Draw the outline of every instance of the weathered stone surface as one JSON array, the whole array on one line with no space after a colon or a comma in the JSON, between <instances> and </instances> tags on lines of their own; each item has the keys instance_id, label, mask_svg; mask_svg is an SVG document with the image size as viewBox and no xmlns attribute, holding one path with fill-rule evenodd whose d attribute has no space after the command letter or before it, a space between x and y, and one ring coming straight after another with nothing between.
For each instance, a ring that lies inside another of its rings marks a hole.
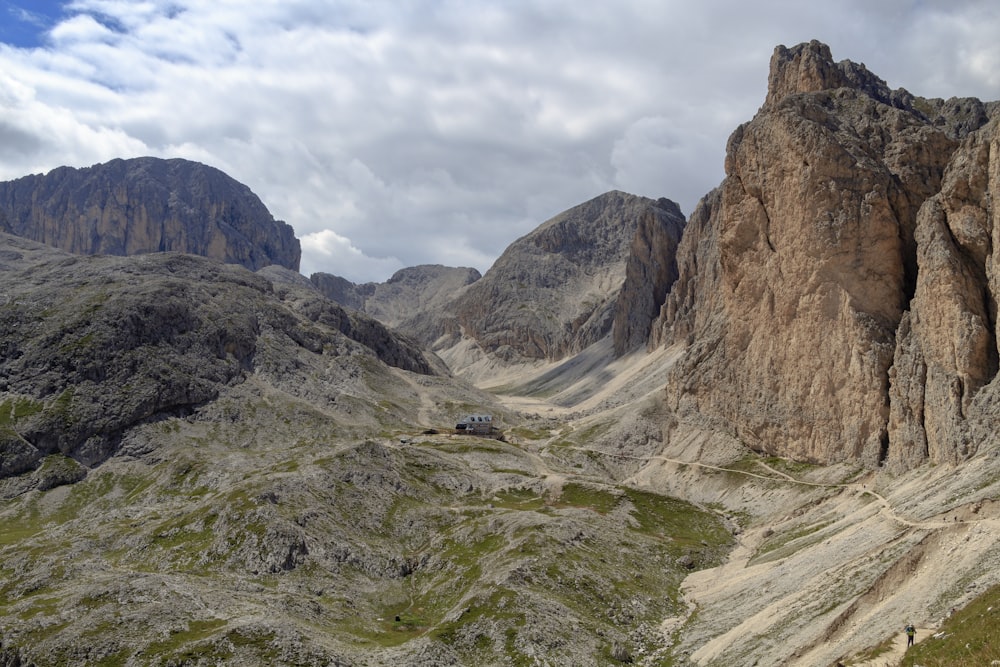
<instances>
[{"instance_id":1,"label":"weathered stone surface","mask_svg":"<svg viewBox=\"0 0 1000 667\"><path fill-rule=\"evenodd\" d=\"M920 209L916 232L919 273L909 316L900 329L892 377L889 462L896 467L909 467L925 458L938 463L955 463L976 452L977 440L970 432L970 421L980 420L995 424L999 415L988 406L995 401L998 390L994 382L998 369L997 327L998 271L1000 267L994 251L1000 239L1000 217L994 203L1000 194L1000 122L995 121L967 138L952 157L940 192Z\"/></svg>"},{"instance_id":2,"label":"weathered stone surface","mask_svg":"<svg viewBox=\"0 0 1000 667\"><path fill-rule=\"evenodd\" d=\"M326 273L320 272L311 275L310 280L321 293L329 299L343 306L357 310L364 310L365 299L374 292L375 283L356 284L342 277Z\"/></svg>"},{"instance_id":3,"label":"weathered stone surface","mask_svg":"<svg viewBox=\"0 0 1000 667\"><path fill-rule=\"evenodd\" d=\"M290 225L274 219L257 196L246 187L215 168L186 160L145 157L125 160L119 159L82 169L62 167L43 175L28 176L0 184L0 229L78 254L132 255L155 252L174 251L201 255L229 263L238 263L252 270L275 263L298 271L301 249Z\"/></svg>"},{"instance_id":4,"label":"weathered stone surface","mask_svg":"<svg viewBox=\"0 0 1000 667\"><path fill-rule=\"evenodd\" d=\"M624 283L615 305L612 333L615 352L618 356L647 344L651 326L677 277L677 248L685 226L685 219L678 206L669 200L659 199L656 207L650 207L641 217L630 247L625 269Z\"/></svg>"},{"instance_id":5,"label":"weathered stone surface","mask_svg":"<svg viewBox=\"0 0 1000 667\"><path fill-rule=\"evenodd\" d=\"M655 343L686 342L691 347L674 371L666 393L677 412L739 437L758 450L824 463L859 458L872 466L886 458L889 448L889 373L897 345L896 334L917 282L919 256L915 232L918 208L941 188L942 173L958 142L912 107L914 98L904 91L892 92L862 66L832 62L827 47L815 42L788 49L779 46L773 58L767 101L755 119L734 131L727 150L726 178L718 190L703 201L680 248L680 277L662 310Z\"/></svg>"},{"instance_id":6,"label":"weathered stone surface","mask_svg":"<svg viewBox=\"0 0 1000 667\"><path fill-rule=\"evenodd\" d=\"M915 98L905 90L890 90L884 81L867 69L865 65L848 61L834 62L830 49L826 44L815 40L789 48L777 46L771 58L765 108L781 103L787 96L843 88L856 90L865 96L885 105L908 108Z\"/></svg>"}]
</instances>

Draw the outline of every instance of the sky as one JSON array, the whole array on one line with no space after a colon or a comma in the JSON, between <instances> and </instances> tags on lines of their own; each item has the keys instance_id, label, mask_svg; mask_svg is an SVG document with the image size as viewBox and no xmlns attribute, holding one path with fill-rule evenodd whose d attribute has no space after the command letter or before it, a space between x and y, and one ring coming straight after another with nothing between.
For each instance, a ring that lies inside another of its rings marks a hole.
<instances>
[{"instance_id":1,"label":"sky","mask_svg":"<svg viewBox=\"0 0 1000 667\"><path fill-rule=\"evenodd\" d=\"M925 97L1000 99L1000 3L995 0L770 0L252 0L0 0L0 180L137 156L182 157L217 167L254 190L275 217L291 224L302 244L301 273L328 272L356 282L383 281L400 268L422 264L474 267L484 272L509 244L560 212L612 189L675 200L686 215L722 178L726 139L739 124L751 119L765 98L769 59L775 47L817 39L829 45L835 59L861 62L889 84Z\"/></svg>"}]
</instances>

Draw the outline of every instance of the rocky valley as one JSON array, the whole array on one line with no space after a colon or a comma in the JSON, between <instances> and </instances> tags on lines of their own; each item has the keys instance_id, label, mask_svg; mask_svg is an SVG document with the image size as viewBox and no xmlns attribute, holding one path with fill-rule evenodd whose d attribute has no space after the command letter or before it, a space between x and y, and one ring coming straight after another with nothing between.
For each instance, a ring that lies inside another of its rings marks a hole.
<instances>
[{"instance_id":1,"label":"rocky valley","mask_svg":"<svg viewBox=\"0 0 1000 667\"><path fill-rule=\"evenodd\" d=\"M430 265L401 270L386 283L357 285L333 274L298 275L299 243L246 187L201 164L143 157L0 183L0 665L493 665L802 666L987 665L1000 659L995 627L1000 613L1000 409L996 247L1000 242L1000 105L972 99L928 100L888 86L862 64L834 60L828 46L812 42L774 50L766 97L757 115L734 131L727 147L725 180L686 218L674 202L611 191L566 211L514 242L487 272ZM455 431L456 419L491 414L495 432L476 435ZM917 626L917 646L906 651L902 627Z\"/></svg>"}]
</instances>

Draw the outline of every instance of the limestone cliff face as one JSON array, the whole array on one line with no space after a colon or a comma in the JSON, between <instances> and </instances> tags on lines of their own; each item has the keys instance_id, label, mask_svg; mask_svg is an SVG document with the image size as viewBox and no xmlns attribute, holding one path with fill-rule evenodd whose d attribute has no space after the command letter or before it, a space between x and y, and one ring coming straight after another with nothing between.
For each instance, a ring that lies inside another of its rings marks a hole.
<instances>
[{"instance_id":1,"label":"limestone cliff face","mask_svg":"<svg viewBox=\"0 0 1000 667\"><path fill-rule=\"evenodd\" d=\"M660 199L655 207L649 207L640 218L629 249L624 281L615 305L612 333L615 352L619 356L645 345L653 322L678 276L677 259L677 248L685 228L685 219L678 206L670 200Z\"/></svg>"},{"instance_id":2,"label":"limestone cliff face","mask_svg":"<svg viewBox=\"0 0 1000 667\"><path fill-rule=\"evenodd\" d=\"M661 312L651 338L655 344L687 343L689 353L677 364L667 388L668 400L679 414L733 434L758 450L822 463L857 458L875 466L905 448L893 439L913 422L900 416L890 429L890 371L897 357L908 359L914 372L921 362L897 348L897 328L913 325L914 316L906 316L915 292L922 293L928 240L930 209L918 210L942 189L942 178L960 140L987 119L987 107L976 101L954 104L916 98L905 91L893 91L861 65L833 62L827 46L814 42L789 49L779 47L772 58L767 101L753 120L734 131L727 149L726 178L718 189L702 201L679 248L680 276ZM989 370L968 378L973 385L982 386ZM973 344L985 359L988 339Z\"/></svg>"},{"instance_id":3,"label":"limestone cliff face","mask_svg":"<svg viewBox=\"0 0 1000 667\"><path fill-rule=\"evenodd\" d=\"M916 231L918 272L915 296L899 330L891 379L890 443L889 462L897 467L908 467L925 460L954 463L975 452L984 430L992 431L1000 416L1000 389L995 382L998 370L997 325L997 300L1000 293L1000 261L994 252L1000 242L1000 214L995 203L1000 195L1000 122L995 121L969 136L951 158L940 193L927 201L918 214Z\"/></svg>"},{"instance_id":4,"label":"limestone cliff face","mask_svg":"<svg viewBox=\"0 0 1000 667\"><path fill-rule=\"evenodd\" d=\"M474 340L483 350L503 360L556 360L579 351L611 333L617 319L624 331L616 340L624 351L645 334L674 276L671 241L679 238L684 221L676 204L665 199L655 200L615 191L607 193L552 218L531 233L512 243L481 280L470 285L448 307L448 314L432 324L425 321L424 340L437 340L444 335L449 345L462 336ZM640 252L632 262L627 291L623 291L630 250L634 245ZM624 294L637 307L618 305ZM666 253L654 259L650 250L655 247ZM639 284L648 277L654 284Z\"/></svg>"},{"instance_id":5,"label":"limestone cliff face","mask_svg":"<svg viewBox=\"0 0 1000 667\"><path fill-rule=\"evenodd\" d=\"M153 252L176 251L200 255L256 270L273 263L298 271L301 250L291 226L274 219L257 196L246 187L214 168L181 159L165 160L147 157L125 160L120 159L83 169L61 167L48 173L0 183L0 230L80 254L132 255Z\"/></svg>"}]
</instances>

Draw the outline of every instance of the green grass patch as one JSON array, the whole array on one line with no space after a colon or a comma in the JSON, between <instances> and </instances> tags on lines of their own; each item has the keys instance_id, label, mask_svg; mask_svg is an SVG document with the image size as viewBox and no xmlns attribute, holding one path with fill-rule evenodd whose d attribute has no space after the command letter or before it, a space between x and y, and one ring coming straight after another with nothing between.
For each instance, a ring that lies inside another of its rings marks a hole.
<instances>
[{"instance_id":1,"label":"green grass patch","mask_svg":"<svg viewBox=\"0 0 1000 667\"><path fill-rule=\"evenodd\" d=\"M0 547L15 545L36 535L41 532L44 522L40 520L37 514L30 513L28 514L5 520L3 529L0 533Z\"/></svg>"},{"instance_id":2,"label":"green grass patch","mask_svg":"<svg viewBox=\"0 0 1000 667\"><path fill-rule=\"evenodd\" d=\"M27 599L28 607L17 614L23 620L28 620L38 615L47 616L56 616L67 607L65 599L61 597L48 595L48 591L40 591Z\"/></svg>"},{"instance_id":3,"label":"green grass patch","mask_svg":"<svg viewBox=\"0 0 1000 667\"><path fill-rule=\"evenodd\" d=\"M546 440L552 436L552 430L547 428L531 428L523 426L517 426L508 430L512 437L523 440L537 441Z\"/></svg>"},{"instance_id":4,"label":"green grass patch","mask_svg":"<svg viewBox=\"0 0 1000 667\"><path fill-rule=\"evenodd\" d=\"M0 428L10 427L20 419L40 413L44 408L44 403L25 397L18 397L0 402Z\"/></svg>"},{"instance_id":5,"label":"green grass patch","mask_svg":"<svg viewBox=\"0 0 1000 667\"><path fill-rule=\"evenodd\" d=\"M439 625L431 631L430 636L434 639L453 647L465 660L465 664L494 664L498 650L502 645L502 655L507 659L503 664L526 667L535 664L535 660L517 649L517 635L527 624L526 618L521 608L518 594L508 588L500 587L487 594L476 595L457 620Z\"/></svg>"},{"instance_id":6,"label":"green grass patch","mask_svg":"<svg viewBox=\"0 0 1000 667\"><path fill-rule=\"evenodd\" d=\"M607 422L600 422L592 425L580 431L571 433L572 439L577 443L586 444L591 443L610 431L613 423Z\"/></svg>"},{"instance_id":7,"label":"green grass patch","mask_svg":"<svg viewBox=\"0 0 1000 667\"><path fill-rule=\"evenodd\" d=\"M505 536L498 534L487 534L483 536L472 537L468 541L455 539L448 540L442 553L443 558L466 570L459 578L467 578L478 579L481 572L481 566L484 558L493 554L502 548L506 543Z\"/></svg>"},{"instance_id":8,"label":"green grass patch","mask_svg":"<svg viewBox=\"0 0 1000 667\"><path fill-rule=\"evenodd\" d=\"M514 475L522 477L535 477L532 473L528 471L523 469L519 469L503 467L493 467L491 472L502 474L507 474Z\"/></svg>"},{"instance_id":9,"label":"green grass patch","mask_svg":"<svg viewBox=\"0 0 1000 667\"><path fill-rule=\"evenodd\" d=\"M422 442L417 444L430 447L434 449L450 453L458 454L473 453L503 453L509 451L510 445L493 438L479 438L475 436L469 436L465 435L457 442L452 441L441 443L428 443Z\"/></svg>"},{"instance_id":10,"label":"green grass patch","mask_svg":"<svg viewBox=\"0 0 1000 667\"><path fill-rule=\"evenodd\" d=\"M800 462L789 459L772 456L763 458L762 462L769 467L794 477L799 477L820 468L821 466L804 462Z\"/></svg>"},{"instance_id":11,"label":"green grass patch","mask_svg":"<svg viewBox=\"0 0 1000 667\"><path fill-rule=\"evenodd\" d=\"M269 665L279 657L279 652L273 643L276 635L273 631L260 628L235 628L223 634L221 630L227 625L227 621L218 618L198 621L190 621L186 629L173 632L167 639L149 644L138 655L141 664L214 664L218 661L232 658L236 652L251 655Z\"/></svg>"},{"instance_id":12,"label":"green grass patch","mask_svg":"<svg viewBox=\"0 0 1000 667\"><path fill-rule=\"evenodd\" d=\"M997 629L1000 625L1000 586L994 586L962 609L957 611L947 619L936 634L941 637L928 637L909 649L900 667L964 667L970 665L990 665L1000 659L1000 643Z\"/></svg>"},{"instance_id":13,"label":"green grass patch","mask_svg":"<svg viewBox=\"0 0 1000 667\"><path fill-rule=\"evenodd\" d=\"M189 621L187 629L174 632L165 640L148 645L142 652L142 657L151 658L179 657L178 652L183 653L185 657L191 658L202 651L195 650L192 655L192 649L189 645L200 642L217 633L219 629L226 625L226 621L219 619Z\"/></svg>"},{"instance_id":14,"label":"green grass patch","mask_svg":"<svg viewBox=\"0 0 1000 667\"><path fill-rule=\"evenodd\" d=\"M148 548L165 556L173 571L186 571L200 573L204 570L206 560L218 560L221 556L212 549L216 539L214 527L219 518L214 511L204 508L182 515L173 517L161 522L150 531L151 539ZM162 558L158 556L150 558L139 555L141 559L128 565L139 571L162 571L164 567ZM249 524L243 528L248 531L254 526Z\"/></svg>"},{"instance_id":15,"label":"green grass patch","mask_svg":"<svg viewBox=\"0 0 1000 667\"><path fill-rule=\"evenodd\" d=\"M786 557L799 550L823 539L818 533L833 523L830 521L801 527L795 530L773 535L766 539L750 559L748 565L775 560ZM810 535L814 537L810 540L802 540Z\"/></svg>"},{"instance_id":16,"label":"green grass patch","mask_svg":"<svg viewBox=\"0 0 1000 667\"><path fill-rule=\"evenodd\" d=\"M572 507L589 509L600 514L606 514L615 509L623 496L590 486L576 483L568 483L563 486L561 494L554 504L557 507Z\"/></svg>"},{"instance_id":17,"label":"green grass patch","mask_svg":"<svg viewBox=\"0 0 1000 667\"><path fill-rule=\"evenodd\" d=\"M544 497L529 489L522 489L514 488L500 491L495 494L492 501L495 507L512 510L535 511L541 510L545 505L545 501Z\"/></svg>"},{"instance_id":18,"label":"green grass patch","mask_svg":"<svg viewBox=\"0 0 1000 667\"><path fill-rule=\"evenodd\" d=\"M687 502L674 498L627 487L624 492L633 506L632 515L638 525L637 532L661 538L668 537L677 545L696 545L704 541L711 546L719 546L731 543L732 537L717 517L698 509Z\"/></svg>"}]
</instances>

